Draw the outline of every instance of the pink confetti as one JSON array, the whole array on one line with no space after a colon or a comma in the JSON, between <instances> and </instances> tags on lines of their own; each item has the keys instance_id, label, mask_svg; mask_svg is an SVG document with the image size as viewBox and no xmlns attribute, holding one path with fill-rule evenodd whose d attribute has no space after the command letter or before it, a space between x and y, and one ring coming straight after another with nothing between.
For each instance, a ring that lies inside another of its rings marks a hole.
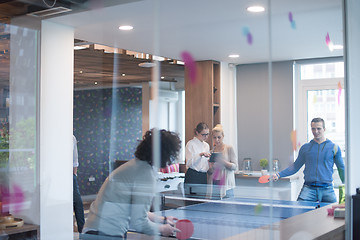
<instances>
[{"instance_id":1,"label":"pink confetti","mask_svg":"<svg viewBox=\"0 0 360 240\"><path fill-rule=\"evenodd\" d=\"M327 33L326 38L326 45L329 45L330 44L330 40L329 33Z\"/></svg>"},{"instance_id":2,"label":"pink confetti","mask_svg":"<svg viewBox=\"0 0 360 240\"><path fill-rule=\"evenodd\" d=\"M24 193L21 188L21 187L17 185L13 185L13 194L11 194L11 201L14 205L14 209L13 209L15 213L21 212L20 211L25 200Z\"/></svg>"},{"instance_id":3,"label":"pink confetti","mask_svg":"<svg viewBox=\"0 0 360 240\"><path fill-rule=\"evenodd\" d=\"M2 209L0 213L5 214L9 213L10 209L10 205L13 206L12 210L16 213L20 212L21 209L25 200L24 192L22 191L21 187L17 185L13 185L12 190L14 191L10 192L10 189L4 186L0 186L2 205Z\"/></svg>"},{"instance_id":4,"label":"pink confetti","mask_svg":"<svg viewBox=\"0 0 360 240\"><path fill-rule=\"evenodd\" d=\"M2 207L1 214L5 214L9 213L10 194L10 193L8 188L2 185L0 187L1 200L2 202Z\"/></svg>"},{"instance_id":5,"label":"pink confetti","mask_svg":"<svg viewBox=\"0 0 360 240\"><path fill-rule=\"evenodd\" d=\"M188 71L188 75L192 84L195 84L196 82L197 71L196 64L192 56L189 52L185 51L184 50L181 54L181 57L182 59L185 64L185 69L186 67Z\"/></svg>"}]
</instances>

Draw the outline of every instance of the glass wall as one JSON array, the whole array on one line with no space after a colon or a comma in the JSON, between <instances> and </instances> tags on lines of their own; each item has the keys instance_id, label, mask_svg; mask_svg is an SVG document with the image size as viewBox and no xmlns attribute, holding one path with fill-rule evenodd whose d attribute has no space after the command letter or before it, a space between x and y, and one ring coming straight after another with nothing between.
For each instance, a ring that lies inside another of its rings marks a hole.
<instances>
[{"instance_id":1,"label":"glass wall","mask_svg":"<svg viewBox=\"0 0 360 240\"><path fill-rule=\"evenodd\" d=\"M1 193L0 197L1 215L7 217L8 221L1 221L1 229L5 229L21 225L25 222L39 224L39 215L37 214L39 202L38 149L37 141L38 135L37 126L38 72L38 30L30 27L24 27L10 23L1 23L0 28L1 40L1 70L0 103L1 135L0 174Z\"/></svg>"},{"instance_id":2,"label":"glass wall","mask_svg":"<svg viewBox=\"0 0 360 240\"><path fill-rule=\"evenodd\" d=\"M175 236L180 239L194 238L203 239L311 239L317 237L332 238L332 230L341 231L345 223L344 219L339 220L340 224L333 224L333 216L326 217L331 203L340 201L343 197L339 187L342 176L332 179L333 171L342 171L345 146L345 115L344 64L326 64L330 58L343 58L342 1L334 0L328 2L267 0L254 7L255 2L231 0L225 2L204 0L194 1L143 0L118 2L84 1L78 4L82 10L43 18L42 21L71 29L74 34L74 59L73 129L78 151L77 187L82 197L85 225L79 227L74 219L74 240L83 237L78 232L83 226L83 233L135 237L139 234ZM2 193L2 213L20 217L27 223L40 224L40 214L33 220L28 213L34 204L38 206L39 176L37 113L39 97L38 31L3 23L1 39L5 45L1 60L7 61L4 70L4 86L0 91L1 149ZM326 131L317 143L325 152L309 152L307 143L315 137L310 127L312 117L323 117L326 123ZM314 174L316 153L329 163ZM322 193L312 199L297 197L308 188ZM312 88L324 79L333 78L330 88ZM181 143L171 133L159 131L146 132L153 128L164 128L177 134ZM324 144L326 137L341 147L338 155L331 144ZM298 69L295 64L306 60L317 62ZM322 198L324 191L337 199ZM190 222L190 227L177 231ZM323 226L314 228L320 220ZM54 106L64 106L58 101ZM332 102L322 103L325 98Z\"/></svg>"}]
</instances>

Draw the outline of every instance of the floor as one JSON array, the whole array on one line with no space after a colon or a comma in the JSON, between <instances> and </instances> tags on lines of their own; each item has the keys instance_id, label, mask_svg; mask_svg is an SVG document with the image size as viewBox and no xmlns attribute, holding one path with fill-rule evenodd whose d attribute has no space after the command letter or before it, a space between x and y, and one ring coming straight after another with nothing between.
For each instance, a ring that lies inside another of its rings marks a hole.
<instances>
[{"instance_id":1,"label":"floor","mask_svg":"<svg viewBox=\"0 0 360 240\"><path fill-rule=\"evenodd\" d=\"M91 203L93 200L93 198L88 198L88 200L85 196L83 199L84 212L85 220L86 221L87 216L89 212L89 208ZM79 232L77 230L77 226L75 218L75 215L73 215L73 223L74 225L73 230L74 228L73 240L79 240Z\"/></svg>"}]
</instances>

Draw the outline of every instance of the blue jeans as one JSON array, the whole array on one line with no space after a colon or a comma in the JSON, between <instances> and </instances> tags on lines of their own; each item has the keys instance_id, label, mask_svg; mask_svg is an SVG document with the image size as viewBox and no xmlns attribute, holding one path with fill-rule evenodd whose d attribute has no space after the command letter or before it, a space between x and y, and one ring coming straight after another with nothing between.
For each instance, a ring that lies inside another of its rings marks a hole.
<instances>
[{"instance_id":1,"label":"blue jeans","mask_svg":"<svg viewBox=\"0 0 360 240\"><path fill-rule=\"evenodd\" d=\"M73 207L78 228L78 232L80 232L81 233L85 222L84 215L84 211L83 204L80 193L77 180L77 177L74 173L73 175Z\"/></svg>"},{"instance_id":2,"label":"blue jeans","mask_svg":"<svg viewBox=\"0 0 360 240\"><path fill-rule=\"evenodd\" d=\"M332 184L331 186L323 187L316 187L305 185L304 185L299 195L297 200L300 201L324 202L333 203L337 201L335 193Z\"/></svg>"}]
</instances>

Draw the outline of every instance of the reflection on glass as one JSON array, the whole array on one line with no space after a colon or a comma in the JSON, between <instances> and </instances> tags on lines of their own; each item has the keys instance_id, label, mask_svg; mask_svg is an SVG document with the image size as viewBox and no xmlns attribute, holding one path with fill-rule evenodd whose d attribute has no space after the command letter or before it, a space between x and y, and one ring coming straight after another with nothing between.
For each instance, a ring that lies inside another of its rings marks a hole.
<instances>
[{"instance_id":1,"label":"reflection on glass","mask_svg":"<svg viewBox=\"0 0 360 240\"><path fill-rule=\"evenodd\" d=\"M308 141L312 139L312 134L311 130L310 125L312 118L321 116L324 120L326 124L326 137L330 139L334 142L338 144L343 151L345 150L345 91L343 88L340 95L339 89L333 89L331 90L325 89L323 90L312 90L307 92L307 100L308 120L307 124L308 128Z\"/></svg>"}]
</instances>

